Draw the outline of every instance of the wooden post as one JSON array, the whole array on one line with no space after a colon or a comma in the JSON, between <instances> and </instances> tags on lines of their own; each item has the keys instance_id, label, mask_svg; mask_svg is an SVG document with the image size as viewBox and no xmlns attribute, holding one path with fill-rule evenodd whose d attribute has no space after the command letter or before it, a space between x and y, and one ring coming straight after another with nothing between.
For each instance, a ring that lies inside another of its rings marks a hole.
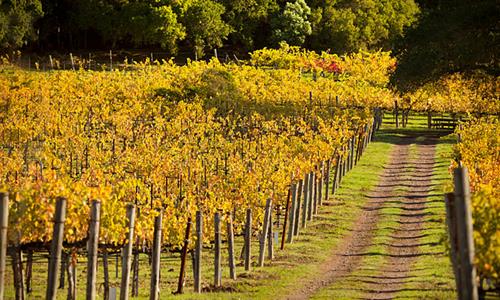
<instances>
[{"instance_id":1,"label":"wooden post","mask_svg":"<svg viewBox=\"0 0 500 300\"><path fill-rule=\"evenodd\" d=\"M220 287L221 285L221 237L220 233L221 229L220 218L220 213L216 211L214 218L214 235L215 233L214 240L215 251L214 260L214 286L216 287Z\"/></svg>"},{"instance_id":2,"label":"wooden post","mask_svg":"<svg viewBox=\"0 0 500 300\"><path fill-rule=\"evenodd\" d=\"M324 161L321 161L320 166L320 175L321 175L318 181L318 194L317 201L319 206L323 205L322 204L323 198L323 190L324 186L323 186L325 178L325 165Z\"/></svg>"},{"instance_id":3,"label":"wooden post","mask_svg":"<svg viewBox=\"0 0 500 300\"><path fill-rule=\"evenodd\" d=\"M307 217L307 221L311 221L312 219L313 210L315 193L314 194L315 179L314 172L310 172L309 174L308 187L308 198Z\"/></svg>"},{"instance_id":4,"label":"wooden post","mask_svg":"<svg viewBox=\"0 0 500 300\"><path fill-rule=\"evenodd\" d=\"M124 249L122 248L120 253L117 253L115 259L115 278L118 278L119 276L119 265L120 257L123 256L123 251Z\"/></svg>"},{"instance_id":5,"label":"wooden post","mask_svg":"<svg viewBox=\"0 0 500 300\"><path fill-rule=\"evenodd\" d=\"M113 63L112 50L109 51L110 65L110 71L114 70L113 69Z\"/></svg>"},{"instance_id":6,"label":"wooden post","mask_svg":"<svg viewBox=\"0 0 500 300\"><path fill-rule=\"evenodd\" d=\"M109 296L109 300L116 300L117 294L116 287L111 287L110 289Z\"/></svg>"},{"instance_id":7,"label":"wooden post","mask_svg":"<svg viewBox=\"0 0 500 300\"><path fill-rule=\"evenodd\" d=\"M75 254L73 250L72 254L68 255L67 258L68 259L67 266L68 283L67 300L76 300L77 295L76 294L76 259L73 257Z\"/></svg>"},{"instance_id":8,"label":"wooden post","mask_svg":"<svg viewBox=\"0 0 500 300\"><path fill-rule=\"evenodd\" d=\"M137 297L139 293L139 257L140 253L139 246L139 237L136 237L135 248L132 252L133 253L132 264L131 269L132 267L132 286L131 293L132 297ZM139 207L138 212L140 212L140 208Z\"/></svg>"},{"instance_id":9,"label":"wooden post","mask_svg":"<svg viewBox=\"0 0 500 300\"><path fill-rule=\"evenodd\" d=\"M346 152L347 150L347 155L345 159L343 161L342 174L341 179L347 174L348 170L349 155L350 153L349 148L347 145L345 148Z\"/></svg>"},{"instance_id":10,"label":"wooden post","mask_svg":"<svg viewBox=\"0 0 500 300\"><path fill-rule=\"evenodd\" d=\"M128 204L127 209L128 231L126 244L124 248L122 262L122 272L120 288L120 300L127 300L129 297L130 275L131 267L131 259L134 241L135 214L135 206L132 204Z\"/></svg>"},{"instance_id":11,"label":"wooden post","mask_svg":"<svg viewBox=\"0 0 500 300\"><path fill-rule=\"evenodd\" d=\"M67 268L67 264L68 260L66 256L69 255L64 251L62 251L61 256L61 270L59 280L59 289L64 289L65 285L65 276Z\"/></svg>"},{"instance_id":12,"label":"wooden post","mask_svg":"<svg viewBox=\"0 0 500 300\"><path fill-rule=\"evenodd\" d=\"M260 240L259 264L260 268L264 266L264 257L267 237L269 225L269 220L270 220L269 216L271 213L271 209L272 199L268 198L266 202L265 213L264 215L263 226L262 234Z\"/></svg>"},{"instance_id":13,"label":"wooden post","mask_svg":"<svg viewBox=\"0 0 500 300\"><path fill-rule=\"evenodd\" d=\"M324 181L326 186L325 189L325 194L324 201L328 201L329 199L329 194L330 190L329 186L330 184L331 166L331 160L330 157L327 161L326 170L326 175Z\"/></svg>"},{"instance_id":14,"label":"wooden post","mask_svg":"<svg viewBox=\"0 0 500 300\"><path fill-rule=\"evenodd\" d=\"M370 129L370 137L369 142L372 142L374 139L376 128L376 120L374 117L372 125Z\"/></svg>"},{"instance_id":15,"label":"wooden post","mask_svg":"<svg viewBox=\"0 0 500 300\"><path fill-rule=\"evenodd\" d=\"M108 256L108 252L106 248L104 248L103 251L103 276L104 284L103 282L104 294L104 300L109 300L109 288L110 290L109 283L109 269Z\"/></svg>"},{"instance_id":16,"label":"wooden post","mask_svg":"<svg viewBox=\"0 0 500 300\"><path fill-rule=\"evenodd\" d=\"M291 207L289 215L290 215L289 220L289 227L287 241L288 243L292 243L293 241L294 232L296 219L297 199L297 188L298 184L294 182L291 186ZM286 218L285 221L286 223Z\"/></svg>"},{"instance_id":17,"label":"wooden post","mask_svg":"<svg viewBox=\"0 0 500 300\"><path fill-rule=\"evenodd\" d=\"M476 272L474 264L474 249L473 236L472 219L470 197L470 188L467 167L460 167L454 170L454 193L456 201L456 208L457 226L459 250L461 263L460 264L461 277L463 286L461 288L463 293L462 295L464 300L467 299L478 300L478 295L476 279Z\"/></svg>"},{"instance_id":18,"label":"wooden post","mask_svg":"<svg viewBox=\"0 0 500 300\"><path fill-rule=\"evenodd\" d=\"M189 244L190 231L192 223L192 221L191 217L188 217L187 225L184 240L184 244L182 249L181 260L180 272L179 277L177 290L176 294L181 294L183 293L183 289L185 282L185 272L186 262Z\"/></svg>"},{"instance_id":19,"label":"wooden post","mask_svg":"<svg viewBox=\"0 0 500 300\"><path fill-rule=\"evenodd\" d=\"M196 236L197 238L194 259L195 257L194 280L194 291L200 294L202 290L201 287L201 261L202 257L203 235L203 217L201 211L196 211Z\"/></svg>"},{"instance_id":20,"label":"wooden post","mask_svg":"<svg viewBox=\"0 0 500 300\"><path fill-rule=\"evenodd\" d=\"M245 261L244 263L245 267L245 271L250 271L251 267L251 245L252 225L252 210L248 207L246 214L246 218L245 239Z\"/></svg>"},{"instance_id":21,"label":"wooden post","mask_svg":"<svg viewBox=\"0 0 500 300\"><path fill-rule=\"evenodd\" d=\"M4 299L4 283L6 262L7 248L7 232L8 226L9 204L9 198L7 193L0 193L0 299Z\"/></svg>"},{"instance_id":22,"label":"wooden post","mask_svg":"<svg viewBox=\"0 0 500 300\"><path fill-rule=\"evenodd\" d=\"M354 135L351 139L350 154L349 170L351 170L353 168L354 164L354 158L355 142L356 138Z\"/></svg>"},{"instance_id":23,"label":"wooden post","mask_svg":"<svg viewBox=\"0 0 500 300\"><path fill-rule=\"evenodd\" d=\"M23 274L22 265L22 253L21 249L18 245L10 249L12 261L11 259L14 280L15 296L15 300L24 300L25 298Z\"/></svg>"},{"instance_id":24,"label":"wooden post","mask_svg":"<svg viewBox=\"0 0 500 300\"><path fill-rule=\"evenodd\" d=\"M295 213L294 222L293 235L297 236L299 232L300 215L301 209L301 197L303 194L303 181L301 178L298 183L298 188L296 202L296 207L294 211Z\"/></svg>"},{"instance_id":25,"label":"wooden post","mask_svg":"<svg viewBox=\"0 0 500 300\"><path fill-rule=\"evenodd\" d=\"M286 232L287 227L288 223L288 216L294 216L293 211L290 211L291 193L291 189L293 187L289 187L291 188L288 190L287 200L285 208L285 214L284 218L282 234L281 245L280 249L283 250L284 248ZM289 227L292 231L293 230L293 226L291 222L290 224ZM272 229L272 225L271 223L271 227ZM272 237L271 240L272 242Z\"/></svg>"},{"instance_id":26,"label":"wooden post","mask_svg":"<svg viewBox=\"0 0 500 300\"><path fill-rule=\"evenodd\" d=\"M332 184L332 195L334 195L337 188L338 188L339 182L340 167L341 163L340 160L341 158L340 154L337 154L336 162L335 167L334 176Z\"/></svg>"},{"instance_id":27,"label":"wooden post","mask_svg":"<svg viewBox=\"0 0 500 300\"><path fill-rule=\"evenodd\" d=\"M316 216L319 202L319 183L316 172L313 172L313 178L314 176L313 185L313 201L312 216Z\"/></svg>"},{"instance_id":28,"label":"wooden post","mask_svg":"<svg viewBox=\"0 0 500 300\"><path fill-rule=\"evenodd\" d=\"M432 114L431 110L428 110L427 113L427 118L428 128L430 129L432 126Z\"/></svg>"},{"instance_id":29,"label":"wooden post","mask_svg":"<svg viewBox=\"0 0 500 300\"><path fill-rule=\"evenodd\" d=\"M50 254L46 295L47 300L56 300L57 284L57 276L59 272L60 263L63 239L64 237L64 224L66 216L66 199L62 197L58 197L56 201L56 209L54 221L54 227Z\"/></svg>"},{"instance_id":30,"label":"wooden post","mask_svg":"<svg viewBox=\"0 0 500 300\"><path fill-rule=\"evenodd\" d=\"M344 173L344 163L343 152L342 155L339 160L340 165L339 168L338 179L338 183L337 188L340 187ZM345 147L342 147L342 152L344 151Z\"/></svg>"},{"instance_id":31,"label":"wooden post","mask_svg":"<svg viewBox=\"0 0 500 300\"><path fill-rule=\"evenodd\" d=\"M230 278L234 280L236 279L235 261L234 250L234 240L233 223L232 216L233 215L229 214L227 222L227 227L228 249L228 262L229 266Z\"/></svg>"},{"instance_id":32,"label":"wooden post","mask_svg":"<svg viewBox=\"0 0 500 300\"><path fill-rule=\"evenodd\" d=\"M70 61L72 66L72 70L75 71L74 60L72 53L70 53Z\"/></svg>"},{"instance_id":33,"label":"wooden post","mask_svg":"<svg viewBox=\"0 0 500 300\"><path fill-rule=\"evenodd\" d=\"M354 165L357 165L358 162L360 157L360 140L362 140L362 135L360 134L359 133L356 137L355 147L354 156Z\"/></svg>"},{"instance_id":34,"label":"wooden post","mask_svg":"<svg viewBox=\"0 0 500 300\"><path fill-rule=\"evenodd\" d=\"M396 99L394 102L395 121L396 128L400 127L399 126L399 118L398 103Z\"/></svg>"},{"instance_id":35,"label":"wooden post","mask_svg":"<svg viewBox=\"0 0 500 300\"><path fill-rule=\"evenodd\" d=\"M26 290L27 294L30 294L32 291L32 285L31 287L32 281L32 277L33 271L32 273L33 255L33 250L29 249L27 254L27 258L26 275L26 280L25 278L26 286ZM63 272L60 273L64 273L64 270Z\"/></svg>"},{"instance_id":36,"label":"wooden post","mask_svg":"<svg viewBox=\"0 0 500 300\"><path fill-rule=\"evenodd\" d=\"M346 164L344 174L344 175L348 172L349 172L351 153L351 144L352 138L350 138L347 142L346 148L347 154L346 160L345 158Z\"/></svg>"},{"instance_id":37,"label":"wooden post","mask_svg":"<svg viewBox=\"0 0 500 300\"><path fill-rule=\"evenodd\" d=\"M450 250L452 265L454 271L457 294L458 294L458 299L462 299L462 284L460 268L458 256L459 254L457 236L457 224L455 202L454 193L446 193L445 196L446 211L448 231L450 240Z\"/></svg>"},{"instance_id":38,"label":"wooden post","mask_svg":"<svg viewBox=\"0 0 500 300\"><path fill-rule=\"evenodd\" d=\"M301 228L305 228L306 227L307 217L308 208L309 194L309 175L307 172L304 177L303 192L303 197L302 214L301 218L302 216Z\"/></svg>"},{"instance_id":39,"label":"wooden post","mask_svg":"<svg viewBox=\"0 0 500 300\"><path fill-rule=\"evenodd\" d=\"M268 253L267 251L269 261L274 259L274 241L273 237L274 237L273 229L273 225L272 208L270 209L269 220L269 225L267 237L268 241L267 242Z\"/></svg>"},{"instance_id":40,"label":"wooden post","mask_svg":"<svg viewBox=\"0 0 500 300\"><path fill-rule=\"evenodd\" d=\"M96 297L96 275L97 271L98 251L99 236L100 222L100 210L101 204L98 200L92 202L90 221L89 232L89 237L87 247L88 254L87 267L87 275L86 298L88 300L94 300Z\"/></svg>"},{"instance_id":41,"label":"wooden post","mask_svg":"<svg viewBox=\"0 0 500 300\"><path fill-rule=\"evenodd\" d=\"M160 291L159 281L160 277L160 263L161 253L162 231L162 226L163 212L164 211L160 210L158 216L155 217L154 228L153 248L152 253L151 275L150 296L150 300L158 300Z\"/></svg>"},{"instance_id":42,"label":"wooden post","mask_svg":"<svg viewBox=\"0 0 500 300\"><path fill-rule=\"evenodd\" d=\"M369 140L369 126L367 123L365 126L365 133L366 133L364 137L364 141L363 154L368 144Z\"/></svg>"},{"instance_id":43,"label":"wooden post","mask_svg":"<svg viewBox=\"0 0 500 300\"><path fill-rule=\"evenodd\" d=\"M356 153L356 165L359 160L360 160L361 156L362 147L363 139L363 132L361 132L358 136L357 146Z\"/></svg>"}]
</instances>

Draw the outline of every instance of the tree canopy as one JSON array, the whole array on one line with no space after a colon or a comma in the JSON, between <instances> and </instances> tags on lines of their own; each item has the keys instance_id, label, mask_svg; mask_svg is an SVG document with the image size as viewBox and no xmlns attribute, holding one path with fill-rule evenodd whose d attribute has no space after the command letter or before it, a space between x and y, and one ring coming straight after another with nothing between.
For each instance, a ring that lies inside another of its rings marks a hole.
<instances>
[{"instance_id":1,"label":"tree canopy","mask_svg":"<svg viewBox=\"0 0 500 300\"><path fill-rule=\"evenodd\" d=\"M398 67L393 80L401 90L411 90L429 81L434 80L446 74L457 72L463 72L467 73L477 69L498 75L499 71L499 64L496 56L499 52L498 35L499 26L498 18L500 14L498 2L494 0L479 0L475 1L463 0L442 0L437 2L433 1L422 1L421 5L426 8L418 24L408 31L404 39L400 41L395 52L398 57Z\"/></svg>"},{"instance_id":2,"label":"tree canopy","mask_svg":"<svg viewBox=\"0 0 500 300\"><path fill-rule=\"evenodd\" d=\"M38 37L38 42L30 45L44 50L97 48L160 47L174 54L178 48L195 52L199 55L215 47L227 45L246 51L278 44L282 41L295 45L338 53L345 53L362 49L390 48L396 38L402 35L405 28L415 21L419 9L413 0L260 0L24 0L0 1L0 47L10 49L23 46Z\"/></svg>"},{"instance_id":3,"label":"tree canopy","mask_svg":"<svg viewBox=\"0 0 500 300\"><path fill-rule=\"evenodd\" d=\"M311 24L308 19L311 13L311 10L304 0L295 0L297 1L287 3L282 13L281 13L274 18L272 24L273 33L272 39L276 45L283 41L284 41L291 45L295 45L300 46L304 44L306 37L312 33Z\"/></svg>"},{"instance_id":4,"label":"tree canopy","mask_svg":"<svg viewBox=\"0 0 500 300\"><path fill-rule=\"evenodd\" d=\"M438 1L426 0L0 0L0 50L7 51L24 47L40 50L106 49L138 47L161 48L175 55L178 49L200 56L216 47L228 46L245 52L259 48L279 45L281 41L311 49L340 54L361 50L393 50L398 57L398 68L393 80L401 89L409 89L447 73L480 69L498 75L499 65L495 54L499 52L498 37L498 24L499 6L496 0L442 0Z\"/></svg>"},{"instance_id":5,"label":"tree canopy","mask_svg":"<svg viewBox=\"0 0 500 300\"><path fill-rule=\"evenodd\" d=\"M36 33L32 25L43 14L40 0L0 0L0 48L14 49L23 46L28 42L36 38Z\"/></svg>"},{"instance_id":6,"label":"tree canopy","mask_svg":"<svg viewBox=\"0 0 500 300\"><path fill-rule=\"evenodd\" d=\"M329 0L320 2L314 7L316 18L315 30L311 42L311 46L316 49L330 49L337 53L342 53L356 51L363 49L374 49L378 48L391 49L393 43L395 39L402 36L405 28L409 26L416 20L419 9L414 1L402 0Z\"/></svg>"}]
</instances>

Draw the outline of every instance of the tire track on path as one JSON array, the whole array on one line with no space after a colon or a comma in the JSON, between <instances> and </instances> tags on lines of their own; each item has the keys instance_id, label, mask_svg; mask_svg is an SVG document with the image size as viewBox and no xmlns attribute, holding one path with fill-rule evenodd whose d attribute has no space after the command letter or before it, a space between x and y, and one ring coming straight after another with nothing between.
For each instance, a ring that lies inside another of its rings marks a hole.
<instances>
[{"instance_id":1,"label":"tire track on path","mask_svg":"<svg viewBox=\"0 0 500 300\"><path fill-rule=\"evenodd\" d=\"M406 173L407 161L409 153L409 145L415 139L407 138L402 138L400 143L396 145L391 153L389 161L385 167L379 182L371 192L367 195L368 201L363 207L359 216L354 222L354 226L342 240L333 252L331 257L324 262L320 267L320 277L303 282L300 287L288 295L283 298L288 299L307 299L323 288L330 285L356 270L359 266L366 249L371 245L380 216L380 210L385 204L385 202L392 198L394 186L402 184Z\"/></svg>"},{"instance_id":2,"label":"tire track on path","mask_svg":"<svg viewBox=\"0 0 500 300\"><path fill-rule=\"evenodd\" d=\"M415 167L410 179L411 183L404 197L399 201L399 205L402 211L397 222L401 225L391 233L391 240L387 247L387 258L385 262L381 267L380 276L372 276L370 281L365 281L364 296L361 298L368 299L393 299L397 292L402 290L414 264L420 255L425 255L425 253L421 253L418 241L424 226L425 217L426 199L431 189L431 182L435 160L434 159L436 141L431 139L429 142L417 145L417 151L418 155L412 163Z\"/></svg>"}]
</instances>

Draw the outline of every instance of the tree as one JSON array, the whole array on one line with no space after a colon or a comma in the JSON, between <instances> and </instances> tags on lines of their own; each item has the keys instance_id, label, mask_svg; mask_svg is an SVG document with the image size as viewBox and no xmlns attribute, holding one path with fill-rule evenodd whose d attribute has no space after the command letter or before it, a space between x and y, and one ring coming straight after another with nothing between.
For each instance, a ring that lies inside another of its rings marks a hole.
<instances>
[{"instance_id":1,"label":"tree","mask_svg":"<svg viewBox=\"0 0 500 300\"><path fill-rule=\"evenodd\" d=\"M131 42L134 46L158 45L175 53L177 46L177 41L185 38L185 28L178 22L177 17L170 4L156 1L125 1L117 2L113 1L87 0L79 0L74 2L74 9L71 13L71 22L81 31L95 30L100 34L105 41L111 42L113 48L119 40L125 40Z\"/></svg>"},{"instance_id":2,"label":"tree","mask_svg":"<svg viewBox=\"0 0 500 300\"><path fill-rule=\"evenodd\" d=\"M284 11L275 18L272 23L272 42L273 40L275 45L282 41L286 41L289 45L301 46L305 41L306 37L312 33L311 24L308 20L308 18L311 14L311 10L304 0L297 0L292 3L290 2L286 4Z\"/></svg>"},{"instance_id":3,"label":"tree","mask_svg":"<svg viewBox=\"0 0 500 300\"><path fill-rule=\"evenodd\" d=\"M171 6L167 5L161 5L157 6L143 2L132 2L122 8L121 16L124 26L123 30L126 36L130 37L132 42L137 45L153 45L158 44L162 47L175 52L177 47L177 41L185 37L185 29L177 20L177 16L173 11Z\"/></svg>"},{"instance_id":4,"label":"tree","mask_svg":"<svg viewBox=\"0 0 500 300\"><path fill-rule=\"evenodd\" d=\"M247 50L251 50L257 47L263 47L268 41L266 33L269 28L269 19L271 15L279 10L279 7L276 0L217 0L225 6L226 10L223 16L224 18L233 29L231 36L231 39L234 43L243 45Z\"/></svg>"},{"instance_id":5,"label":"tree","mask_svg":"<svg viewBox=\"0 0 500 300\"><path fill-rule=\"evenodd\" d=\"M311 45L317 49L330 49L338 53L343 53L355 51L362 49L391 49L395 40L403 35L405 29L416 21L419 9L414 0L340 0L336 1L332 0L327 0L323 2L315 1L314 13L316 22L312 24L315 30L311 40ZM319 11L322 17L317 17Z\"/></svg>"},{"instance_id":6,"label":"tree","mask_svg":"<svg viewBox=\"0 0 500 300\"><path fill-rule=\"evenodd\" d=\"M418 24L408 32L395 51L398 57L398 67L393 78L394 83L402 90L412 90L430 81L435 80L443 75L458 72L472 73L473 70L479 69L498 76L500 68L496 55L500 52L500 47L498 41L499 32L498 17L500 13L497 1L493 0L479 0L475 1L461 0L441 0L437 4L430 1L421 1L426 8L423 12L423 16Z\"/></svg>"},{"instance_id":7,"label":"tree","mask_svg":"<svg viewBox=\"0 0 500 300\"><path fill-rule=\"evenodd\" d=\"M42 6L40 0L16 0L4 1L0 0L0 47L10 49L21 47L29 41L34 40L36 36L33 24L38 18L42 16Z\"/></svg>"},{"instance_id":8,"label":"tree","mask_svg":"<svg viewBox=\"0 0 500 300\"><path fill-rule=\"evenodd\" d=\"M210 0L195 0L188 6L182 19L182 23L186 28L187 35L186 39L188 42L194 49L198 56L204 56L204 51L208 48L221 47L224 41L232 30L230 26L222 20L221 16L224 12L225 8L222 4L214 2Z\"/></svg>"}]
</instances>

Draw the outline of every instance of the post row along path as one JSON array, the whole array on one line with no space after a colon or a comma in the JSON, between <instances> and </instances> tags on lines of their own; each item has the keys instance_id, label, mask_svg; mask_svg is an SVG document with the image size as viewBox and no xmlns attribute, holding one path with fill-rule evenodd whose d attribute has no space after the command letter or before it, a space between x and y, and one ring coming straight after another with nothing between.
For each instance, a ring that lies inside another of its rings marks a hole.
<instances>
[{"instance_id":1,"label":"post row along path","mask_svg":"<svg viewBox=\"0 0 500 300\"><path fill-rule=\"evenodd\" d=\"M419 239L425 236L423 229L426 215L425 210L432 185L431 181L435 162L435 148L437 139L430 137L426 137L423 142L416 142L415 137L404 137L399 139L394 147L377 185L366 196L366 201L352 228L334 250L332 254L321 266L320 278L315 278L304 282L284 299L295 299L325 298L316 296L324 289L333 285L347 289L353 286L353 298L364 299L393 299L397 292L401 290L408 279L414 265L419 256L424 255L420 248ZM392 216L393 220L389 233L384 244L384 253L373 253L368 250L375 245L373 241L378 240L379 226L384 216L383 210L391 207L396 209L397 214ZM375 266L366 265L363 261L366 256L383 255L381 262ZM371 270L370 276L363 275L363 270L367 268Z\"/></svg>"}]
</instances>

